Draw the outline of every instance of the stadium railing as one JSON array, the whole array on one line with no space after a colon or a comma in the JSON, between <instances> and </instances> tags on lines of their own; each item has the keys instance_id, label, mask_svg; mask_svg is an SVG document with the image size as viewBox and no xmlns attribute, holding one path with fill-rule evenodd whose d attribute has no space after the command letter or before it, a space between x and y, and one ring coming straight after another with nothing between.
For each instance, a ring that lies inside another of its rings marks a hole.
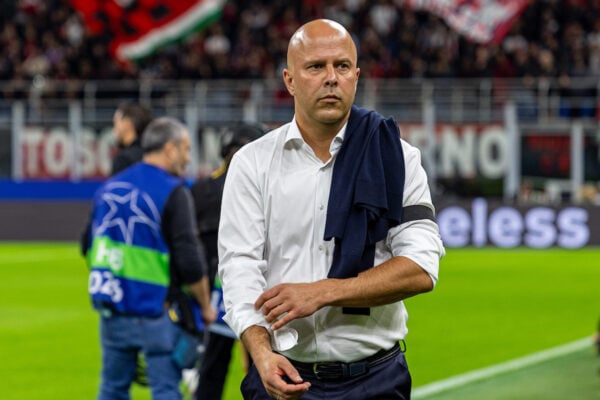
<instances>
[{"instance_id":1,"label":"stadium railing","mask_svg":"<svg viewBox=\"0 0 600 400\"><path fill-rule=\"evenodd\" d=\"M524 178L530 177L534 185L545 187L549 179L573 200L577 198L578 188L585 182L600 179L600 169L597 155L599 123L600 79L595 76L566 80L538 78L502 79L360 79L356 103L396 118L406 138L422 149L424 162L432 178L433 186L441 182L449 191L456 178L473 179L492 184L494 193L506 197L516 196ZM115 107L124 99L136 100L151 106L157 115L170 115L184 120L196 135L191 175L212 168L218 163L218 137L223 126L234 121L259 121L274 127L293 117L293 103L281 80L233 80L165 81L153 79L88 81L75 80L55 81L37 77L31 80L0 81L0 178L18 180L57 177L75 181L105 176L110 162L110 131ZM485 130L500 125L503 144L497 147L492 135L485 135ZM447 129L456 131L456 151L450 154L445 141L452 138ZM543 151L555 157L557 168L549 167L544 157ZM474 154L466 158L458 154L463 150ZM470 128L475 130L475 140L469 137Z\"/></svg>"}]
</instances>

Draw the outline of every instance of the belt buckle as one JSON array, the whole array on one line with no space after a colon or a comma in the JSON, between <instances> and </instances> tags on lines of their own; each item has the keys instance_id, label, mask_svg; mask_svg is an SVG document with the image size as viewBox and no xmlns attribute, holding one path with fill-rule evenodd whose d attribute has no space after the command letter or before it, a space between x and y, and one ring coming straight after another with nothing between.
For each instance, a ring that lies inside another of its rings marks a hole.
<instances>
[{"instance_id":1,"label":"belt buckle","mask_svg":"<svg viewBox=\"0 0 600 400\"><path fill-rule=\"evenodd\" d=\"M343 375L343 371L340 363L334 362L315 362L312 366L313 373L317 379L322 380L340 379ZM320 367L338 367L339 371L337 372L337 376L332 373L331 369L328 371L320 371Z\"/></svg>"},{"instance_id":2,"label":"belt buckle","mask_svg":"<svg viewBox=\"0 0 600 400\"><path fill-rule=\"evenodd\" d=\"M351 378L363 375L368 372L369 369L367 361L360 361L358 362L349 363L335 362L329 362L313 363L312 367L313 373L318 380L335 380Z\"/></svg>"},{"instance_id":3,"label":"belt buckle","mask_svg":"<svg viewBox=\"0 0 600 400\"><path fill-rule=\"evenodd\" d=\"M318 368L321 363L315 362L314 364L313 362L312 369L313 373L317 379L321 380L321 377L319 373Z\"/></svg>"}]
</instances>

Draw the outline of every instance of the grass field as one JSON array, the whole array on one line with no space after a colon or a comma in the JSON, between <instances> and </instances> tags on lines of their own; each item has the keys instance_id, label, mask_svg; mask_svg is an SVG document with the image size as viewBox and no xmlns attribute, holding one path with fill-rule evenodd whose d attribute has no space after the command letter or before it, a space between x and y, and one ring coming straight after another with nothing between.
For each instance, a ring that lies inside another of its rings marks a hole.
<instances>
[{"instance_id":1,"label":"grass field","mask_svg":"<svg viewBox=\"0 0 600 400\"><path fill-rule=\"evenodd\" d=\"M407 300L410 315L406 354L416 388L455 376L495 365L592 336L600 316L600 249L563 250L450 249L442 261L440 281L434 292ZM58 400L93 399L98 385L99 355L97 315L90 308L87 293L87 269L74 243L0 244L0 374L0 400L34 400L45 398ZM421 398L439 400L469 400L600 399L600 357L595 356L590 343L589 347L527 366L478 380ZM227 388L225 400L239 400L238 388L241 372L238 361L234 359L234 371ZM136 387L133 393L134 400L150 399L148 390Z\"/></svg>"},{"instance_id":2,"label":"grass field","mask_svg":"<svg viewBox=\"0 0 600 400\"><path fill-rule=\"evenodd\" d=\"M562 400L567 399L587 400L600 399L600 383L599 358L589 347L532 364L527 367L516 369L477 380L435 393L419 395L419 389L415 390L415 399L426 400L430 399L441 400L533 400L537 399L550 400Z\"/></svg>"}]
</instances>

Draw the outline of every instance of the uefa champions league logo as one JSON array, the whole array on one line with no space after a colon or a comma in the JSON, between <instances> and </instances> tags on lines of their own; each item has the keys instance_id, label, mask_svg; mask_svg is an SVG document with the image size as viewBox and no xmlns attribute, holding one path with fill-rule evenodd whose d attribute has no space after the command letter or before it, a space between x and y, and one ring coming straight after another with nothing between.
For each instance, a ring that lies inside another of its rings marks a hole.
<instances>
[{"instance_id":1,"label":"uefa champions league logo","mask_svg":"<svg viewBox=\"0 0 600 400\"><path fill-rule=\"evenodd\" d=\"M151 231L156 238L160 238L160 226L161 216L152 198L145 192L141 191L136 187L129 183L123 182L115 182L107 185L105 193L102 194L102 200L108 205L109 209L102 219L102 221L95 231L95 235L101 235L108 229L112 227L118 227L122 235L125 244L132 244L136 226L139 224L146 225ZM126 206L130 212L124 213L118 211Z\"/></svg>"}]
</instances>

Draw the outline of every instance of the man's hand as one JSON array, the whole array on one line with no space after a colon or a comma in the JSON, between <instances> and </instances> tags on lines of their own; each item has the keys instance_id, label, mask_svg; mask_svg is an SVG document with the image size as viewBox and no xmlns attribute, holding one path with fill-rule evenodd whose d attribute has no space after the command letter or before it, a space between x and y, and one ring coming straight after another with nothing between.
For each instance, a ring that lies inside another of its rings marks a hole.
<instances>
[{"instance_id":1,"label":"man's hand","mask_svg":"<svg viewBox=\"0 0 600 400\"><path fill-rule=\"evenodd\" d=\"M310 383L303 381L298 372L290 362L280 354L269 352L260 357L258 360L254 360L258 371L265 389L269 395L276 399L285 400L295 400L300 398L310 389Z\"/></svg>"},{"instance_id":2,"label":"man's hand","mask_svg":"<svg viewBox=\"0 0 600 400\"><path fill-rule=\"evenodd\" d=\"M215 322L217 318L217 313L215 309L211 306L209 304L209 306L201 308L201 312L203 321L205 325L209 325Z\"/></svg>"},{"instance_id":3,"label":"man's hand","mask_svg":"<svg viewBox=\"0 0 600 400\"><path fill-rule=\"evenodd\" d=\"M271 323L271 329L276 330L295 319L309 316L325 305L323 301L323 295L327 293L325 287L325 280L312 283L286 283L277 285L267 290L260 295L255 303L255 307L258 311L261 308L267 322Z\"/></svg>"},{"instance_id":4,"label":"man's hand","mask_svg":"<svg viewBox=\"0 0 600 400\"><path fill-rule=\"evenodd\" d=\"M325 306L352 307L372 307L396 302L433 289L433 282L428 273L411 259L401 256L396 256L386 262L362 272L356 277L340 279L329 278L310 283L285 283L274 286L261 294L254 304L256 309L262 311L267 322L271 324L271 329L276 330L295 319L309 316Z\"/></svg>"},{"instance_id":5,"label":"man's hand","mask_svg":"<svg viewBox=\"0 0 600 400\"><path fill-rule=\"evenodd\" d=\"M210 291L208 283L208 279L205 275L202 279L193 283L188 285L190 291L194 296L198 304L200 305L203 322L207 325L209 325L216 321L218 315L216 310L213 307L210 301Z\"/></svg>"},{"instance_id":6,"label":"man's hand","mask_svg":"<svg viewBox=\"0 0 600 400\"><path fill-rule=\"evenodd\" d=\"M283 400L294 400L298 399L310 389L310 382L304 382L297 371L287 358L281 355L273 352L271 346L270 335L265 327L254 325L246 329L241 336L241 340L248 351L259 374L263 385L268 394L276 399Z\"/></svg>"}]
</instances>

